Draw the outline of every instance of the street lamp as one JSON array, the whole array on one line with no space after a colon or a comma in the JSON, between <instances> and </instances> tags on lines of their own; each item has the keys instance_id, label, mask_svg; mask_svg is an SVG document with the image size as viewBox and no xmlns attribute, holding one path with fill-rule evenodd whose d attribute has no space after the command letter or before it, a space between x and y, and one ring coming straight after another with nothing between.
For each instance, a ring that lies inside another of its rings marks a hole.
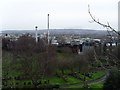
<instances>
[{"instance_id":1,"label":"street lamp","mask_svg":"<svg viewBox=\"0 0 120 90\"><path fill-rule=\"evenodd\" d=\"M36 43L38 42L38 38L37 31L38 26L35 26L36 34L35 32Z\"/></svg>"}]
</instances>

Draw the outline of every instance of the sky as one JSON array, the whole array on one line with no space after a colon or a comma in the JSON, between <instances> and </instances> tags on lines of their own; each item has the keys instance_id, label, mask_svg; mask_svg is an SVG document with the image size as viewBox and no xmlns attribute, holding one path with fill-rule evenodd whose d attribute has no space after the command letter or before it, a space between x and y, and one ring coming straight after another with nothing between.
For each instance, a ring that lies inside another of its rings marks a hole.
<instances>
[{"instance_id":1,"label":"sky","mask_svg":"<svg viewBox=\"0 0 120 90\"><path fill-rule=\"evenodd\" d=\"M33 30L36 25L37 25L39 29L47 29L47 14L50 14L50 29L89 29L102 30L106 29L104 28L99 25L95 23L90 23L92 20L88 12L88 3L90 6L91 12L93 16L97 19L99 18L99 21L103 23L105 23L109 22L112 27L116 29L118 29L118 1L120 0L1 0L0 3L0 30Z\"/></svg>"}]
</instances>

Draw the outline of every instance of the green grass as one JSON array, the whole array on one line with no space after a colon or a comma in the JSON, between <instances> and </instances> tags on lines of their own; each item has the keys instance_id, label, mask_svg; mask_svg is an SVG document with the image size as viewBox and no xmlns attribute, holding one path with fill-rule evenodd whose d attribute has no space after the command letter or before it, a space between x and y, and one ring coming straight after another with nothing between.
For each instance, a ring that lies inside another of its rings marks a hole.
<instances>
[{"instance_id":1,"label":"green grass","mask_svg":"<svg viewBox=\"0 0 120 90\"><path fill-rule=\"evenodd\" d=\"M84 77L86 77L86 81L89 81L98 79L106 75L106 72L104 71L98 71L92 74L92 78L90 78L86 76ZM84 76L85 75L80 74L79 75L83 80Z\"/></svg>"},{"instance_id":2,"label":"green grass","mask_svg":"<svg viewBox=\"0 0 120 90\"><path fill-rule=\"evenodd\" d=\"M82 81L78 79L71 76L67 76L67 80L69 81L65 82L62 78L55 77L49 78L50 82L50 84L57 84L61 85L66 84L70 84L82 82Z\"/></svg>"},{"instance_id":3,"label":"green grass","mask_svg":"<svg viewBox=\"0 0 120 90\"><path fill-rule=\"evenodd\" d=\"M92 80L98 79L104 76L106 73L105 71L100 71L96 72L96 73L92 75Z\"/></svg>"},{"instance_id":4,"label":"green grass","mask_svg":"<svg viewBox=\"0 0 120 90\"><path fill-rule=\"evenodd\" d=\"M50 83L54 85L55 84L59 84L60 85L65 84L65 81L61 78L55 77L51 77L50 79L49 77Z\"/></svg>"},{"instance_id":5,"label":"green grass","mask_svg":"<svg viewBox=\"0 0 120 90\"><path fill-rule=\"evenodd\" d=\"M83 88L83 86L81 85L77 85L79 86L73 86L67 87L71 89L72 88Z\"/></svg>"},{"instance_id":6,"label":"green grass","mask_svg":"<svg viewBox=\"0 0 120 90\"><path fill-rule=\"evenodd\" d=\"M97 89L102 89L103 87L103 82L98 83L89 85L89 89L90 88L94 89L92 90ZM71 86L67 88L74 89L82 89L83 87L83 85L80 85L76 86Z\"/></svg>"},{"instance_id":7,"label":"green grass","mask_svg":"<svg viewBox=\"0 0 120 90\"><path fill-rule=\"evenodd\" d=\"M99 82L101 83L92 84L88 86L94 90L99 89L99 90L103 90L103 82Z\"/></svg>"},{"instance_id":8,"label":"green grass","mask_svg":"<svg viewBox=\"0 0 120 90\"><path fill-rule=\"evenodd\" d=\"M100 78L104 76L106 73L105 71L96 71L98 72L94 73L91 79L87 77L86 78L87 81L95 80ZM95 89L93 88L98 88L99 89L103 88L103 82L98 83L89 85L89 87ZM84 85L74 86L75 85L68 87L68 88L72 89L70 88L75 89L76 88L77 89L81 88L82 90L83 86ZM81 78L85 78L84 77L81 73L80 76Z\"/></svg>"},{"instance_id":9,"label":"green grass","mask_svg":"<svg viewBox=\"0 0 120 90\"><path fill-rule=\"evenodd\" d=\"M32 83L32 81L30 80L7 80L7 87L15 87L13 86L21 88L25 87L29 87L33 86ZM31 84L30 85L28 84L30 81ZM24 85L24 81L26 84L27 85ZM16 84L17 82L18 84L19 85Z\"/></svg>"},{"instance_id":10,"label":"green grass","mask_svg":"<svg viewBox=\"0 0 120 90\"><path fill-rule=\"evenodd\" d=\"M78 83L82 82L82 81L78 79L71 76L69 76L67 77L68 81L66 84L71 84Z\"/></svg>"}]
</instances>

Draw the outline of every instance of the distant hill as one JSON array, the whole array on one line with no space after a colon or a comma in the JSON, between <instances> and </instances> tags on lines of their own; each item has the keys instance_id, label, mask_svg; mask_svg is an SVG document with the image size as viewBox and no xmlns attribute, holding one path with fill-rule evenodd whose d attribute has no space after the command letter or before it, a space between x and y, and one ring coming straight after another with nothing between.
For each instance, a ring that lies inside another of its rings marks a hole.
<instances>
[{"instance_id":1,"label":"distant hill","mask_svg":"<svg viewBox=\"0 0 120 90\"><path fill-rule=\"evenodd\" d=\"M94 35L95 34L102 35L106 35L107 33L107 31L103 30L97 30L83 29L50 29L49 32L50 30L50 34L81 34L79 35L83 34L81 35L85 34L89 34ZM14 34L27 33L35 33L35 30L6 30L1 32L4 34L5 33L10 34ZM38 33L42 33L47 32L47 30L38 30Z\"/></svg>"}]
</instances>

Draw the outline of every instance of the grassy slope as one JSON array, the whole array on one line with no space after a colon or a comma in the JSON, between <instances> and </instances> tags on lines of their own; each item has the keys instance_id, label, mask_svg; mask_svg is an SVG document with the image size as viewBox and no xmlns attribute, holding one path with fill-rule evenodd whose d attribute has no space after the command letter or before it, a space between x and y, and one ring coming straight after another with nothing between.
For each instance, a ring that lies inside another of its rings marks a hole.
<instances>
[{"instance_id":1,"label":"grassy slope","mask_svg":"<svg viewBox=\"0 0 120 90\"><path fill-rule=\"evenodd\" d=\"M103 83L101 82L99 83L98 83L90 85L88 86L94 90L95 89L102 89L103 87ZM72 89L77 88L75 89L83 88L83 85L78 85L80 86L72 86L68 88Z\"/></svg>"}]
</instances>

